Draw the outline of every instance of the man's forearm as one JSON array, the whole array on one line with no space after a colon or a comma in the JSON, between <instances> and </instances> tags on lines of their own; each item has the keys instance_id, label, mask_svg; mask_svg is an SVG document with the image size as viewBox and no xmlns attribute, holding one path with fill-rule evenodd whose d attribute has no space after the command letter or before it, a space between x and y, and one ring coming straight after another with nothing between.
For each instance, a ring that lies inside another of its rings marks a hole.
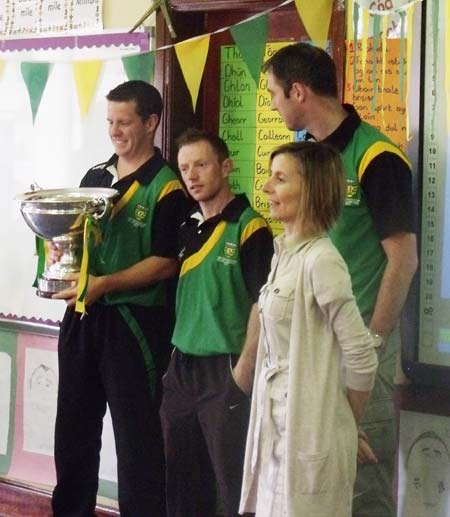
<instances>
[{"instance_id":1,"label":"man's forearm","mask_svg":"<svg viewBox=\"0 0 450 517\"><path fill-rule=\"evenodd\" d=\"M101 277L103 284L104 294L111 292L117 292L144 287L171 277L176 274L178 267L177 260L163 257L151 256L141 261L126 269L107 275Z\"/></svg>"},{"instance_id":2,"label":"man's forearm","mask_svg":"<svg viewBox=\"0 0 450 517\"><path fill-rule=\"evenodd\" d=\"M151 256L128 268L109 275L99 276L89 275L88 288L85 300L86 305L90 305L103 296L109 293L137 289L174 276L178 268L178 264L176 260L162 257ZM73 280L75 285L52 296L55 299L64 299L69 306L73 306L76 302L78 294L78 288L79 274L73 274L65 276L69 280Z\"/></svg>"},{"instance_id":3,"label":"man's forearm","mask_svg":"<svg viewBox=\"0 0 450 517\"><path fill-rule=\"evenodd\" d=\"M375 306L370 324L370 328L382 336L386 337L390 334L398 320L407 296L411 282L417 268L416 240L414 234L402 234L385 240L383 244L388 260L387 266L383 275Z\"/></svg>"}]
</instances>

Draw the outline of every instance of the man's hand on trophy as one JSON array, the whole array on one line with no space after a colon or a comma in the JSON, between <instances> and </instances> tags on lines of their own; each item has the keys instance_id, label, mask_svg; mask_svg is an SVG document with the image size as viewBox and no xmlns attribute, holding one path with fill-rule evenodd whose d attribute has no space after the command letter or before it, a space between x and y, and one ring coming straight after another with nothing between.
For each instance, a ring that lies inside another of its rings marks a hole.
<instances>
[{"instance_id":1,"label":"man's hand on trophy","mask_svg":"<svg viewBox=\"0 0 450 517\"><path fill-rule=\"evenodd\" d=\"M72 283L71 287L69 287L52 295L52 299L60 299L65 300L68 306L74 306L76 302L77 297L78 287L79 273L71 273L65 275L64 278L65 281L71 281Z\"/></svg>"},{"instance_id":2,"label":"man's hand on trophy","mask_svg":"<svg viewBox=\"0 0 450 517\"><path fill-rule=\"evenodd\" d=\"M89 274L86 297L85 298L85 303L87 306L93 303L106 293L105 284L105 277L97 277ZM57 293L52 296L53 299L61 299L65 300L68 306L74 306L77 300L78 289L79 273L74 273L65 275L64 280L73 281L73 286Z\"/></svg>"}]
</instances>

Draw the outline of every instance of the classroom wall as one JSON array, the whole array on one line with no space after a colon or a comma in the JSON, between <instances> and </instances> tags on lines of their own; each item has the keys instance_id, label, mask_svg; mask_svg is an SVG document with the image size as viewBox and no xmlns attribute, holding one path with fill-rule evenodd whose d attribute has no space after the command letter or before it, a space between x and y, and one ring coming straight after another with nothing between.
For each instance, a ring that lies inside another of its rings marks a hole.
<instances>
[{"instance_id":1,"label":"classroom wall","mask_svg":"<svg viewBox=\"0 0 450 517\"><path fill-rule=\"evenodd\" d=\"M105 29L118 28L131 28L150 6L152 2L148 0L134 0L131 2L126 2L122 0L104 0L103 7L103 20ZM155 15L153 14L145 21L144 25L149 26L155 26Z\"/></svg>"}]
</instances>

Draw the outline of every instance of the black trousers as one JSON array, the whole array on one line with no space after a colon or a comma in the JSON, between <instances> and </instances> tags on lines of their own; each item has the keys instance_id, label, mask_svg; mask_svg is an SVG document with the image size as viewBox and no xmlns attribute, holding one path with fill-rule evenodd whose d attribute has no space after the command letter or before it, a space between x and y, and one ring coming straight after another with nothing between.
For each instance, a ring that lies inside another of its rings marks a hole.
<instances>
[{"instance_id":1,"label":"black trousers","mask_svg":"<svg viewBox=\"0 0 450 517\"><path fill-rule=\"evenodd\" d=\"M108 403L111 413L115 439L118 467L119 508L122 517L142 517L165 516L164 457L159 412L161 396L161 378L170 354L168 336L171 330L163 308L137 308L133 311L151 349L138 340L116 307L94 304L83 319L71 309L67 310L61 327L59 343L59 383L55 438L55 460L57 479L52 502L55 517L90 517L94 515L96 501L101 443L102 421ZM149 356L154 362L157 371L149 371ZM155 382L150 382L150 372Z\"/></svg>"},{"instance_id":2,"label":"black trousers","mask_svg":"<svg viewBox=\"0 0 450 517\"><path fill-rule=\"evenodd\" d=\"M236 385L231 375L231 368L236 358L225 355L206 357L189 356L175 350L168 371L163 380L164 390L161 412L161 419L165 444L166 466L166 492L168 517L213 517L216 513L216 486L226 517L238 516L246 438L250 409L250 400Z\"/></svg>"}]
</instances>

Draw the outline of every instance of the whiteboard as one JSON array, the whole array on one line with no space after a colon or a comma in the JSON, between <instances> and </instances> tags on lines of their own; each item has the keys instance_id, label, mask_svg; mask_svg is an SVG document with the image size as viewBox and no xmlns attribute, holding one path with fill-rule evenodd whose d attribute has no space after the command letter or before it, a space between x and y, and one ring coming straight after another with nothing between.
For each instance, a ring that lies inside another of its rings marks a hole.
<instances>
[{"instance_id":1,"label":"whiteboard","mask_svg":"<svg viewBox=\"0 0 450 517\"><path fill-rule=\"evenodd\" d=\"M139 44L77 49L65 49L18 52L0 52L0 60L5 59L5 66L0 78L0 170L2 174L2 187L0 191L0 239L3 244L0 256L0 314L54 322L61 320L65 307L64 301L49 300L38 297L32 285L36 274L35 237L21 216L18 202L14 200L16 195L30 190L31 183L37 183L43 188L77 187L84 173L92 166L109 158L113 151L107 132L105 95L114 87L127 79L121 59L125 55L140 52ZM73 60L102 60L102 69L94 96L88 114L82 119L80 114L72 67ZM43 60L51 63L50 73L34 123L32 116L27 88L21 74L21 61Z\"/></svg>"}]
</instances>

